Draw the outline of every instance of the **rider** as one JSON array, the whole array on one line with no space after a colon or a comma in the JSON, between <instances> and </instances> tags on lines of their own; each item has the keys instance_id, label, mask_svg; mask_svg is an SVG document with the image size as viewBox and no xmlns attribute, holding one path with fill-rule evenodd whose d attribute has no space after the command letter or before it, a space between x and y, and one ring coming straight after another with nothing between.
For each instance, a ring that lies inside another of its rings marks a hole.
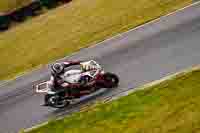
<instances>
[{"instance_id":1,"label":"rider","mask_svg":"<svg viewBox=\"0 0 200 133\"><path fill-rule=\"evenodd\" d=\"M64 82L62 76L64 74L65 70L65 68L75 65L80 65L80 62L78 61L76 62L68 62L56 63L51 66L51 77L50 82L52 86L53 90L54 89L62 88L61 84Z\"/></svg>"},{"instance_id":2,"label":"rider","mask_svg":"<svg viewBox=\"0 0 200 133\"><path fill-rule=\"evenodd\" d=\"M64 88L63 89L71 87L69 88L80 88L84 86L85 88L88 87L92 86L94 84L89 84L85 83L85 80L83 85L83 83L79 84L69 84L64 82L63 77L62 77L65 72L65 68L66 68L76 65L80 65L81 67L82 72L88 71L92 69L93 69L89 63L85 62L76 61L74 62L71 61L69 62L56 63L51 66L51 75L52 75L50 80L51 82L52 88L58 90L56 89L60 89ZM84 80L81 76L80 80Z\"/></svg>"}]
</instances>

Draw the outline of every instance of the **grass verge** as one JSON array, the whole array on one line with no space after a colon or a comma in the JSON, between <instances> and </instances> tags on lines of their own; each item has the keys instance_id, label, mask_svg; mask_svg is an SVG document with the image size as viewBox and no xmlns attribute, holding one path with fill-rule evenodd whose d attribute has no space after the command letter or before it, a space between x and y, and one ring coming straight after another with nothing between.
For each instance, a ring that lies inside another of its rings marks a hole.
<instances>
[{"instance_id":1,"label":"grass verge","mask_svg":"<svg viewBox=\"0 0 200 133\"><path fill-rule=\"evenodd\" d=\"M32 0L1 0L0 3L0 12L8 12L14 9L16 9L26 5L32 2Z\"/></svg>"},{"instance_id":2,"label":"grass verge","mask_svg":"<svg viewBox=\"0 0 200 133\"><path fill-rule=\"evenodd\" d=\"M7 79L16 76L16 75L40 65L45 64L56 59L63 57L90 45L115 35L118 33L123 32L149 21L192 3L192 0L122 0L118 1L114 0L73 0L72 2L66 5L33 19L24 23L19 26L1 34L0 35L0 79Z\"/></svg>"},{"instance_id":3,"label":"grass verge","mask_svg":"<svg viewBox=\"0 0 200 133\"><path fill-rule=\"evenodd\" d=\"M72 116L59 120L55 121L51 121L46 125L27 133L78 133L113 133L111 132L120 133L138 133L142 132L165 133L171 132L176 133L182 133L199 132L200 124L199 126L200 120L200 83L200 69L196 69L191 72L185 73L180 74L174 78L164 81L159 84L137 91L119 99L105 104L98 104L85 111L73 114Z\"/></svg>"}]
</instances>

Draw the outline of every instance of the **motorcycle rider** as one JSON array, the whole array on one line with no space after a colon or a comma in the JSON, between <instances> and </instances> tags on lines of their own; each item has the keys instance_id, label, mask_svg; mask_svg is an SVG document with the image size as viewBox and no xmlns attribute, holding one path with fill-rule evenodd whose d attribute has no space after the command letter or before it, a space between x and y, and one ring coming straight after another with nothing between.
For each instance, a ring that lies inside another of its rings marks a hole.
<instances>
[{"instance_id":1,"label":"motorcycle rider","mask_svg":"<svg viewBox=\"0 0 200 133\"><path fill-rule=\"evenodd\" d=\"M88 79L84 79L84 77L81 77L80 79L80 83L74 84L69 84L64 82L63 77L62 77L65 72L65 69L72 66L79 65L80 65L82 73L83 72L84 72L88 71L92 69L94 69L90 64L90 62L72 61L68 62L56 63L51 66L51 77L50 82L52 86L52 89L55 90L63 90L68 89L69 93L71 93L71 90L75 89L86 88L93 86L94 83L93 82L91 83L87 83L89 82Z\"/></svg>"},{"instance_id":2,"label":"motorcycle rider","mask_svg":"<svg viewBox=\"0 0 200 133\"><path fill-rule=\"evenodd\" d=\"M71 66L78 65L80 65L80 62L78 61L76 62L68 62L56 63L51 66L51 75L50 82L52 86L52 88L56 90L59 89L63 88L62 83L64 83L62 76L64 74L65 70L65 68L67 68Z\"/></svg>"}]
</instances>

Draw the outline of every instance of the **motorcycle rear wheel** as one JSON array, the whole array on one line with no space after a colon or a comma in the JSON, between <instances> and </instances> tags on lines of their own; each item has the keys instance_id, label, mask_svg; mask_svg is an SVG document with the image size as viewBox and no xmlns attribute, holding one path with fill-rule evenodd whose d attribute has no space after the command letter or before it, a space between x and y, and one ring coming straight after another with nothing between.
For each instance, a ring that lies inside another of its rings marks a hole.
<instances>
[{"instance_id":1,"label":"motorcycle rear wheel","mask_svg":"<svg viewBox=\"0 0 200 133\"><path fill-rule=\"evenodd\" d=\"M63 101L59 100L59 96L57 95L46 94L44 100L45 104L52 107L57 108L62 108L67 107L70 103L70 102L66 100L61 100Z\"/></svg>"}]
</instances>

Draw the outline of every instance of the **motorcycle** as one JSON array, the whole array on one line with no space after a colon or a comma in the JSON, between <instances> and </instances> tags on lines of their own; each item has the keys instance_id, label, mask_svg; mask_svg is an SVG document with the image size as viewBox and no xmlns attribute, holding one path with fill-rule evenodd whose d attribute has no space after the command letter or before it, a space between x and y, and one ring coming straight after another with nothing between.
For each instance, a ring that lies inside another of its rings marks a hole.
<instances>
[{"instance_id":1,"label":"motorcycle","mask_svg":"<svg viewBox=\"0 0 200 133\"><path fill-rule=\"evenodd\" d=\"M71 104L74 99L79 99L84 96L91 94L102 88L108 88L106 89L117 87L119 83L119 79L117 75L113 73L107 72L105 72L101 66L96 62L92 60L90 62L94 69L91 70L86 72L81 72L81 70L75 69L66 71L63 76L64 81L63 86L69 86L69 84L78 84L76 83L82 84L81 82L83 81L88 83L89 84L93 82L92 87L86 88L81 88L73 89L67 88L59 90L54 90L51 86L50 80L36 85L36 93L43 93L45 94L44 98L44 102L46 106L49 106L55 108L62 108L66 107ZM80 83L80 78L85 80L83 80L82 79Z\"/></svg>"}]
</instances>

